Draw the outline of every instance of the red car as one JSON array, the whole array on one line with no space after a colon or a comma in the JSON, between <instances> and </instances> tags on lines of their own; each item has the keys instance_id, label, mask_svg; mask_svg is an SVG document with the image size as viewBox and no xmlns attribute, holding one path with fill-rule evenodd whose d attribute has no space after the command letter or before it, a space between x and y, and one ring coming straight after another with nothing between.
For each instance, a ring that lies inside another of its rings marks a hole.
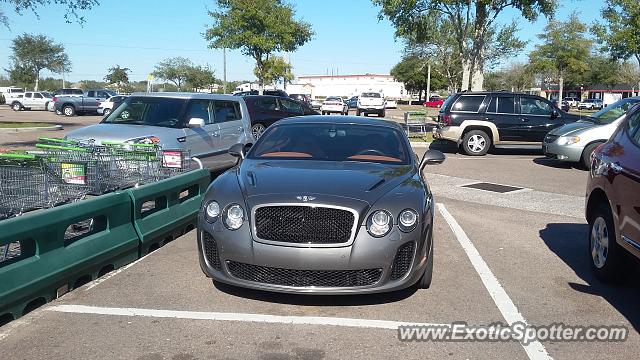
<instances>
[{"instance_id":1,"label":"red car","mask_svg":"<svg viewBox=\"0 0 640 360\"><path fill-rule=\"evenodd\" d=\"M443 105L444 101L445 100L438 96L431 96L428 101L424 102L424 106L427 107L440 107Z\"/></svg>"},{"instance_id":2,"label":"red car","mask_svg":"<svg viewBox=\"0 0 640 360\"><path fill-rule=\"evenodd\" d=\"M591 266L597 278L604 282L621 282L633 272L628 270L640 256L640 106L629 110L624 120L608 142L597 148L593 153L587 190L586 207L586 215L589 225L589 252L592 260Z\"/></svg>"}]
</instances>

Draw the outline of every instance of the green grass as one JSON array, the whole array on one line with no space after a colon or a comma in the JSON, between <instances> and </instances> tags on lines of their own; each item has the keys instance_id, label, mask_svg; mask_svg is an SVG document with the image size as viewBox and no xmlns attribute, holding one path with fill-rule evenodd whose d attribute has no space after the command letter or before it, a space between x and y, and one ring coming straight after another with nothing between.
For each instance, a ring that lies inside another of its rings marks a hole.
<instances>
[{"instance_id":1,"label":"green grass","mask_svg":"<svg viewBox=\"0 0 640 360\"><path fill-rule=\"evenodd\" d=\"M431 142L433 141L433 137L432 133L427 133L425 134L413 134L409 136L410 143L411 142Z\"/></svg>"},{"instance_id":2,"label":"green grass","mask_svg":"<svg viewBox=\"0 0 640 360\"><path fill-rule=\"evenodd\" d=\"M45 127L51 127L52 125L47 123L31 122L0 122L0 128L10 129L19 128L26 128Z\"/></svg>"}]
</instances>

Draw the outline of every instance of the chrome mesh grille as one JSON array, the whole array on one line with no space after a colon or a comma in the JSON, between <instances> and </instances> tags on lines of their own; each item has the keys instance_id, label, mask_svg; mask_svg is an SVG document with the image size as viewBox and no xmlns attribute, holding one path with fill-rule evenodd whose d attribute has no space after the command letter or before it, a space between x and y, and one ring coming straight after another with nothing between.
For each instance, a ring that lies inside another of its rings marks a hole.
<instances>
[{"instance_id":1,"label":"chrome mesh grille","mask_svg":"<svg viewBox=\"0 0 640 360\"><path fill-rule=\"evenodd\" d=\"M357 287L373 285L380 280L382 273L382 269L342 270L302 270L279 268L260 266L231 261L227 261L227 268L230 274L236 278L248 281L266 284L295 287Z\"/></svg>"},{"instance_id":2,"label":"chrome mesh grille","mask_svg":"<svg viewBox=\"0 0 640 360\"><path fill-rule=\"evenodd\" d=\"M292 205L281 205L277 206L266 206L255 209L254 221L256 236L263 240L303 244L329 244L344 243L350 240L355 220L354 214L348 210L325 207L297 206Z\"/></svg>"},{"instance_id":3,"label":"chrome mesh grille","mask_svg":"<svg viewBox=\"0 0 640 360\"><path fill-rule=\"evenodd\" d=\"M392 265L390 277L391 280L397 280L405 276L411 267L412 262L414 253L415 244L414 242L410 242L401 246L397 251L394 261Z\"/></svg>"},{"instance_id":4,"label":"chrome mesh grille","mask_svg":"<svg viewBox=\"0 0 640 360\"><path fill-rule=\"evenodd\" d=\"M221 267L221 262L219 256L216 242L212 235L205 231L202 232L203 240L204 254L210 266L217 270L221 270L222 266Z\"/></svg>"}]
</instances>

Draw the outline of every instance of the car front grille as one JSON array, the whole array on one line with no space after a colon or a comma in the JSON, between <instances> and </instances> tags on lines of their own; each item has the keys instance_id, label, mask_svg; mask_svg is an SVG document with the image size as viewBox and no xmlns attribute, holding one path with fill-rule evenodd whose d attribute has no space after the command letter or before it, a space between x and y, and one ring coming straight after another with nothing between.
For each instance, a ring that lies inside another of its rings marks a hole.
<instances>
[{"instance_id":1,"label":"car front grille","mask_svg":"<svg viewBox=\"0 0 640 360\"><path fill-rule=\"evenodd\" d=\"M202 232L203 239L204 254L210 266L217 270L221 270L222 267L221 264L216 242L212 235L205 231Z\"/></svg>"},{"instance_id":2,"label":"car front grille","mask_svg":"<svg viewBox=\"0 0 640 360\"><path fill-rule=\"evenodd\" d=\"M356 215L350 211L336 208L289 205L278 205L276 206L265 206L257 208L254 215L255 232L258 239L278 242L304 244L333 244L346 243L351 239Z\"/></svg>"},{"instance_id":3,"label":"car front grille","mask_svg":"<svg viewBox=\"0 0 640 360\"><path fill-rule=\"evenodd\" d=\"M547 134L544 139L544 142L547 143L552 143L557 140L559 136L557 135Z\"/></svg>"},{"instance_id":4,"label":"car front grille","mask_svg":"<svg viewBox=\"0 0 640 360\"><path fill-rule=\"evenodd\" d=\"M398 249L392 265L390 276L390 280L397 280L405 276L411 267L412 262L414 253L415 246L415 242L410 242L403 245Z\"/></svg>"},{"instance_id":5,"label":"car front grille","mask_svg":"<svg viewBox=\"0 0 640 360\"><path fill-rule=\"evenodd\" d=\"M382 269L342 270L302 270L279 268L260 266L231 261L227 261L226 265L228 270L231 275L239 279L258 283L283 286L296 287L356 287L369 286L376 283L380 280L382 273Z\"/></svg>"}]
</instances>

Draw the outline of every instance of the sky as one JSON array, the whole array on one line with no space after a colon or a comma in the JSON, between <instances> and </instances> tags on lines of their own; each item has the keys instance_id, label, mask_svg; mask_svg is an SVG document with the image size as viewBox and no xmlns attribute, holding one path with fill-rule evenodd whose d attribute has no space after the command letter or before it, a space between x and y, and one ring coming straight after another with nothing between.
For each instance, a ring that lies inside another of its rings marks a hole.
<instances>
[{"instance_id":1,"label":"sky","mask_svg":"<svg viewBox=\"0 0 640 360\"><path fill-rule=\"evenodd\" d=\"M215 10L215 2L211 0L99 0L100 5L80 14L86 19L83 25L65 22L63 6L47 5L38 10L38 17L32 13L18 15L4 3L0 3L10 22L10 29L0 28L0 74L9 66L11 39L24 33L47 35L56 42L63 44L73 64L72 72L65 75L69 81L90 80L102 80L108 68L117 65L131 69L130 80L144 80L159 61L165 58L179 56L191 59L195 64L211 66L218 78L222 78L223 68L222 50L208 49L202 34L211 21L206 9ZM293 53L286 54L293 66L295 75L348 74L388 74L390 70L402 57L403 43L395 39L393 26L386 20L378 21L378 9L368 0L289 0L296 8L296 17L311 23L315 35L312 40ZM499 20L506 23L516 18L520 28L519 37L529 42L526 49L516 57L504 61L526 61L526 55L538 41L536 35L542 32L547 20L541 16L535 23L530 23L518 16L517 11L510 9L500 15ZM589 23L598 18L602 0L559 0L557 18L566 19L574 11L579 12L583 21ZM254 61L236 50L227 52L227 80L253 80Z\"/></svg>"}]
</instances>

